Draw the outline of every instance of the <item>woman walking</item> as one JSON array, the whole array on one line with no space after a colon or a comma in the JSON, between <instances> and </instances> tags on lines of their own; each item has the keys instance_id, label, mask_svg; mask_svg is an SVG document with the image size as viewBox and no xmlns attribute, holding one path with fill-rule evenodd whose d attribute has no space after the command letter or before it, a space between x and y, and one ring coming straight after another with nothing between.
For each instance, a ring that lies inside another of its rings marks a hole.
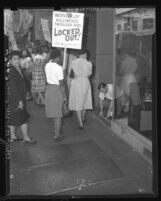
<instances>
[{"instance_id":1,"label":"woman walking","mask_svg":"<svg viewBox=\"0 0 161 201\"><path fill-rule=\"evenodd\" d=\"M46 81L44 68L45 66L45 62L44 58L41 54L40 51L37 51L37 53L35 57L34 58L34 66L32 72L32 85L31 89L34 99L35 103L39 105L43 106L45 102L44 97L45 92L46 88Z\"/></svg>"},{"instance_id":2,"label":"woman walking","mask_svg":"<svg viewBox=\"0 0 161 201\"><path fill-rule=\"evenodd\" d=\"M56 49L51 52L50 57L51 61L46 64L45 69L47 84L45 96L45 105L46 117L52 119L55 128L54 135L54 139L56 140L62 137L60 134L61 125L62 111L63 102L66 101L66 98L63 85L63 81L64 77L63 74L63 70L62 65L61 67L62 61L61 54L59 50Z\"/></svg>"},{"instance_id":3,"label":"woman walking","mask_svg":"<svg viewBox=\"0 0 161 201\"><path fill-rule=\"evenodd\" d=\"M20 127L21 129L24 142L29 143L35 143L36 141L30 138L28 134L28 127L27 123L29 116L26 109L26 98L27 92L23 75L22 74L20 64L20 52L18 51L12 51L10 54L10 69L9 80L10 100L10 126L11 142L12 142L19 139L16 136L16 127Z\"/></svg>"},{"instance_id":4,"label":"woman walking","mask_svg":"<svg viewBox=\"0 0 161 201\"><path fill-rule=\"evenodd\" d=\"M79 124L78 128L81 129L85 128L84 127L83 124L86 120L85 117L87 108L88 109L92 109L92 103L91 88L89 80L89 77L92 73L92 64L91 62L87 60L87 52L84 50L80 50L78 54L79 54L79 57L76 59L72 61L69 71L69 76L73 70L74 74L74 77L71 82L71 85L69 99L69 106L70 110L72 110L76 111L77 116Z\"/></svg>"}]
</instances>

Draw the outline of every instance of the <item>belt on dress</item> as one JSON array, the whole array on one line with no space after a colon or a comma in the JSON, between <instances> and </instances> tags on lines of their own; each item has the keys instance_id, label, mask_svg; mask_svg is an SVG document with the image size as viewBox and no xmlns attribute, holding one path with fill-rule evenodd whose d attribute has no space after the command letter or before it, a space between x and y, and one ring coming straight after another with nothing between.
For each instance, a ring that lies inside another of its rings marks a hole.
<instances>
[{"instance_id":1,"label":"belt on dress","mask_svg":"<svg viewBox=\"0 0 161 201\"><path fill-rule=\"evenodd\" d=\"M52 86L58 86L60 85L54 84L47 83L47 85Z\"/></svg>"},{"instance_id":2,"label":"belt on dress","mask_svg":"<svg viewBox=\"0 0 161 201\"><path fill-rule=\"evenodd\" d=\"M73 78L88 78L88 76L76 76Z\"/></svg>"}]
</instances>

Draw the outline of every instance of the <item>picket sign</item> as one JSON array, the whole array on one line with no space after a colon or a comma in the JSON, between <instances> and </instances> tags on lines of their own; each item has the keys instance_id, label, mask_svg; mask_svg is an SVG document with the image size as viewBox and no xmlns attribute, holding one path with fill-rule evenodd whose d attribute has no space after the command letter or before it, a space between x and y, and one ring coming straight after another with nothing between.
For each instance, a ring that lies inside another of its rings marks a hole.
<instances>
[{"instance_id":1,"label":"picket sign","mask_svg":"<svg viewBox=\"0 0 161 201\"><path fill-rule=\"evenodd\" d=\"M13 17L14 11L13 11L9 9L4 9L4 33L7 37L8 35L8 30L14 31L13 30Z\"/></svg>"},{"instance_id":2,"label":"picket sign","mask_svg":"<svg viewBox=\"0 0 161 201\"><path fill-rule=\"evenodd\" d=\"M55 47L64 48L64 55L63 66L63 70L65 70L65 64L66 58L67 48L76 49L81 49L82 43L83 29L84 17L84 13L77 13L65 12L53 11L52 30L52 46Z\"/></svg>"},{"instance_id":3,"label":"picket sign","mask_svg":"<svg viewBox=\"0 0 161 201\"><path fill-rule=\"evenodd\" d=\"M51 39L49 27L48 22L49 21L45 19L41 19L42 28L45 40L49 42L50 43L51 43Z\"/></svg>"},{"instance_id":4,"label":"picket sign","mask_svg":"<svg viewBox=\"0 0 161 201\"><path fill-rule=\"evenodd\" d=\"M12 47L12 50L18 50L15 38L13 32L14 31L8 30L9 39L11 43Z\"/></svg>"}]
</instances>

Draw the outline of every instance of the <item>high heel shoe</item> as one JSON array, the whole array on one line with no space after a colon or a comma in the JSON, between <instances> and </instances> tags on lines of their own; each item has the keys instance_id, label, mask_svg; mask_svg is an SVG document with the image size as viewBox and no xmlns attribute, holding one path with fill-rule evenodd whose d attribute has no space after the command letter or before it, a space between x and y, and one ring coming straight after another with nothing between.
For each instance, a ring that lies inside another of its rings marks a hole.
<instances>
[{"instance_id":1,"label":"high heel shoe","mask_svg":"<svg viewBox=\"0 0 161 201\"><path fill-rule=\"evenodd\" d=\"M58 136L54 136L54 140L56 140L60 139L64 137L64 135L56 135Z\"/></svg>"},{"instance_id":2,"label":"high heel shoe","mask_svg":"<svg viewBox=\"0 0 161 201\"><path fill-rule=\"evenodd\" d=\"M33 139L28 139L30 140L24 140L23 139L24 143L29 144L36 144L37 142L37 141Z\"/></svg>"},{"instance_id":3,"label":"high heel shoe","mask_svg":"<svg viewBox=\"0 0 161 201\"><path fill-rule=\"evenodd\" d=\"M21 141L22 141L22 138L18 137L16 138L12 138L11 137L10 142Z\"/></svg>"},{"instance_id":4,"label":"high heel shoe","mask_svg":"<svg viewBox=\"0 0 161 201\"><path fill-rule=\"evenodd\" d=\"M85 128L82 126L78 126L78 129L83 130Z\"/></svg>"},{"instance_id":5,"label":"high heel shoe","mask_svg":"<svg viewBox=\"0 0 161 201\"><path fill-rule=\"evenodd\" d=\"M87 120L85 119L81 122L86 123L87 123Z\"/></svg>"}]
</instances>

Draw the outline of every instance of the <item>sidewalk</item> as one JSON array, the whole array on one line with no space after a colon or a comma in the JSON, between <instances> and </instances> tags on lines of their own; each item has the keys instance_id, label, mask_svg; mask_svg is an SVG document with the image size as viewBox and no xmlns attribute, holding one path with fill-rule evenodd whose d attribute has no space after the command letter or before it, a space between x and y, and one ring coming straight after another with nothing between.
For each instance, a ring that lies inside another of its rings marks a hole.
<instances>
[{"instance_id":1,"label":"sidewalk","mask_svg":"<svg viewBox=\"0 0 161 201\"><path fill-rule=\"evenodd\" d=\"M65 137L59 141L54 141L52 134L53 129L51 120L45 118L45 112L43 107L36 106L31 102L28 103L28 108L32 117L31 117L29 125L30 135L39 141L36 145L27 145L22 142L14 142L11 146L11 161L10 165L11 173L14 177L10 180L10 195L110 195L133 194L147 194L152 193L152 170L150 164L143 159L135 150L111 132L110 128L99 118L95 112L89 112L87 118L87 123L83 131L77 129L78 125L75 114L70 118L64 119L63 124L63 132Z\"/></svg>"}]
</instances>

